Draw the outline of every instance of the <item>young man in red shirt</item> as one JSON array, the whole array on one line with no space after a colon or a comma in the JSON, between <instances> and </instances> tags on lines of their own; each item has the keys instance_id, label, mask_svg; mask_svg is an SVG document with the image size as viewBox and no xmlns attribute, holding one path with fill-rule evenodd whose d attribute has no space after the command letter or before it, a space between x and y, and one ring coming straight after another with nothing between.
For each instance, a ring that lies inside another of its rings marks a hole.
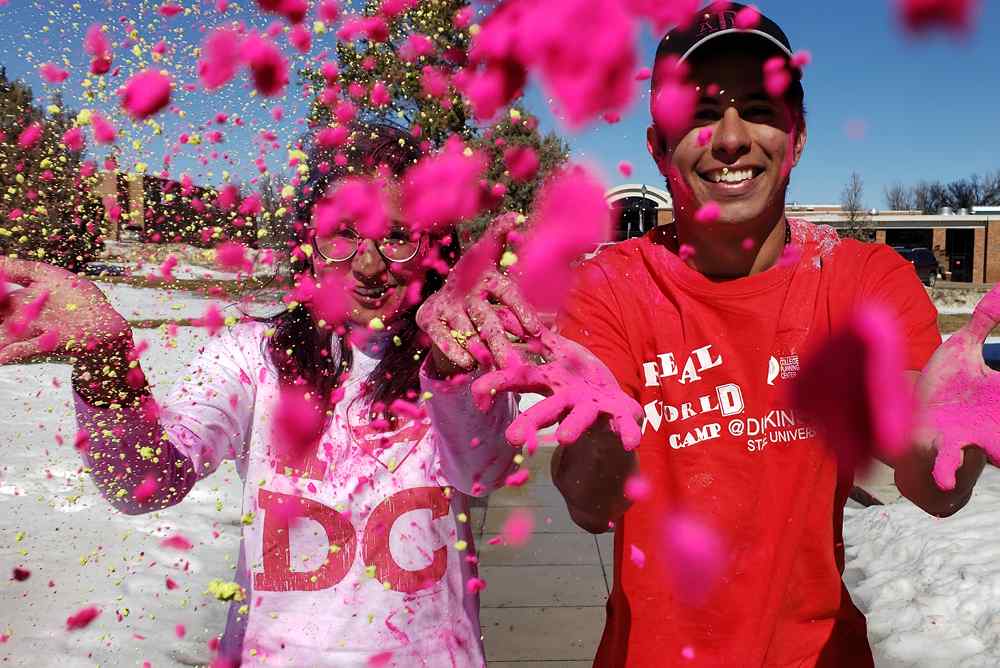
<instances>
[{"instance_id":1,"label":"young man in red shirt","mask_svg":"<svg viewBox=\"0 0 1000 668\"><path fill-rule=\"evenodd\" d=\"M687 65L700 97L691 124L672 133L654 123L648 130L648 147L673 195L675 222L610 248L580 268L579 282L561 316L558 333L588 348L611 370L622 389L644 407L640 449L626 453L617 434L600 421L575 444L557 449L551 472L576 523L595 534L614 526L614 585L595 666L806 666L859 667L874 665L863 618L843 584L842 514L852 478L839 474L833 452L791 409L781 388L797 373L799 356L846 322L857 305L876 300L894 311L905 337L907 370L914 381L941 342L935 309L911 267L888 246L838 239L832 229L785 218L785 195L791 171L803 153L807 137L801 84L794 75L785 95L775 98L766 91L765 62L778 55L792 73L789 39L765 16L753 30L735 29L735 6L725 11L706 10L688 31L673 31L660 43L653 79L653 100L673 56ZM664 545L666 519L683 512L715 528L726 562L714 586L696 603L680 598L676 585L677 568ZM980 448L967 448L955 490L943 493L932 482L933 447L925 446L892 463L900 491L926 511L945 517L964 505L986 461ZM652 488L647 498L629 507L623 483L638 468ZM710 201L719 204L715 222L696 221L695 213ZM634 545L645 560L630 559Z\"/></svg>"},{"instance_id":2,"label":"young man in red shirt","mask_svg":"<svg viewBox=\"0 0 1000 668\"><path fill-rule=\"evenodd\" d=\"M448 331L467 331L480 337L503 367L474 382L472 391L488 397L490 390L539 391L552 396L522 414L506 433L512 444L527 443L535 429L561 420L551 473L576 524L596 534L614 527L614 585L595 666L872 667L865 622L843 584L842 512L851 484L851 472L840 470L832 450L788 404L786 390L803 357L849 321L859 304L878 301L895 314L905 339L907 378L925 396L954 402L947 387L955 369L972 369L970 382L982 397L991 393L978 345L1000 318L1000 293L975 315L971 327L941 349L935 310L911 266L887 246L839 239L833 230L784 217L788 180L807 143L803 94L786 34L765 16L749 31L735 28L738 4L724 11L706 10L688 31L673 31L661 42L653 74L653 101L660 85L677 85L681 61L700 95L692 120L681 128L668 106L648 131L648 146L673 195L675 222L612 247L581 265L555 334L542 331L509 278L494 270L466 297L447 292L425 304L417 319L457 369L470 367L472 358ZM937 435L890 464L901 493L929 513L945 517L964 506L985 464L984 451L973 445L962 450L954 488L945 493L933 482ZM539 336L546 351L540 364L506 364L511 345L489 301L502 303L516 313L529 337ZM626 482L639 469L650 489L634 506L625 496ZM719 562L698 564L696 550L677 550L682 540L701 550L714 541ZM785 94L765 74L788 78ZM695 216L712 202L718 216ZM631 420L641 415L641 437Z\"/></svg>"}]
</instances>

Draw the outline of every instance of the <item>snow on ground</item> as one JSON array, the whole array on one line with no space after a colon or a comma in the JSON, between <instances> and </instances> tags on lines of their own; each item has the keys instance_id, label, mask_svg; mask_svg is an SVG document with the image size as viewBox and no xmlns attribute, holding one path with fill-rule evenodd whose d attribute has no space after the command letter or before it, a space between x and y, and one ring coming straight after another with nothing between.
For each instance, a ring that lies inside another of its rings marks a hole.
<instances>
[{"instance_id":1,"label":"snow on ground","mask_svg":"<svg viewBox=\"0 0 1000 668\"><path fill-rule=\"evenodd\" d=\"M929 293L936 308L941 315L948 315L971 314L979 301L987 293L983 290L954 288L929 289Z\"/></svg>"},{"instance_id":2,"label":"snow on ground","mask_svg":"<svg viewBox=\"0 0 1000 668\"><path fill-rule=\"evenodd\" d=\"M201 248L186 244L176 244L121 242L106 240L104 250L97 262L104 265L119 267L125 269L130 275L143 276L150 274L158 274L164 260L172 256L177 263L172 270L173 277L181 279L237 280L237 273L219 269L214 266L214 249ZM274 251L265 249L247 249L247 257L254 262L253 272L264 277L274 273Z\"/></svg>"},{"instance_id":3,"label":"snow on ground","mask_svg":"<svg viewBox=\"0 0 1000 668\"><path fill-rule=\"evenodd\" d=\"M1000 344L1000 336L990 336L985 339L984 344ZM942 341L947 341L952 334L948 333L949 334L942 334Z\"/></svg>"},{"instance_id":4,"label":"snow on ground","mask_svg":"<svg viewBox=\"0 0 1000 668\"><path fill-rule=\"evenodd\" d=\"M186 263L179 263L171 269L171 274L174 278L185 280L199 279L222 280L238 280L238 273L214 269ZM108 261L104 261L100 264L124 269L128 275L142 277L152 274L159 275L159 264L149 264L141 262L131 263Z\"/></svg>"},{"instance_id":5,"label":"snow on ground","mask_svg":"<svg viewBox=\"0 0 1000 668\"><path fill-rule=\"evenodd\" d=\"M169 319L174 320L202 317L209 305L214 302L226 314L239 312L233 310L238 303L246 311L254 315L267 315L281 309L281 304L254 304L245 302L254 295L249 294L241 301L233 297L214 299L195 293L172 289L138 287L122 284L104 283L99 281L95 283L108 298L114 308L127 319L132 320Z\"/></svg>"},{"instance_id":6,"label":"snow on ground","mask_svg":"<svg viewBox=\"0 0 1000 668\"><path fill-rule=\"evenodd\" d=\"M178 262L171 270L171 275L176 279L189 280L198 279L231 281L242 280L246 279L246 274L205 267L200 265L183 262ZM161 263L132 262L100 261L102 265L122 268L128 275L138 277L159 276ZM275 271L273 267L263 266L256 266L254 270L254 276L265 277L273 275Z\"/></svg>"},{"instance_id":7,"label":"snow on ground","mask_svg":"<svg viewBox=\"0 0 1000 668\"><path fill-rule=\"evenodd\" d=\"M210 303L215 302L224 305L218 300L213 300L197 294L176 290L149 288L143 288L122 284L103 283L98 281L97 285L108 298L114 308L127 319L176 319L201 317Z\"/></svg>"},{"instance_id":8,"label":"snow on ground","mask_svg":"<svg viewBox=\"0 0 1000 668\"><path fill-rule=\"evenodd\" d=\"M224 629L227 605L205 594L210 579L232 580L239 545L241 483L230 462L194 489L181 505L153 514L130 518L113 510L97 493L72 445L75 432L67 365L38 364L0 367L0 438L4 455L0 469L0 635L11 636L0 648L0 663L16 666L72 668L87 666L138 666L148 659L156 667L206 664L211 658L206 642ZM181 328L174 347L159 330L137 330L137 339L151 341L143 363L157 396L163 396L205 335L195 328ZM65 630L66 618L88 604L98 606L103 612L88 628L70 633ZM160 547L159 540L177 530L195 543L187 553ZM21 583L8 578L15 565L31 570L31 578ZM177 638L175 625L185 624L185 638ZM168 576L180 586L169 592L165 583Z\"/></svg>"},{"instance_id":9,"label":"snow on ground","mask_svg":"<svg viewBox=\"0 0 1000 668\"><path fill-rule=\"evenodd\" d=\"M928 516L905 499L883 506L860 509L848 507L845 511L846 581L856 605L867 615L870 642L873 646L879 668L995 667L1000 664L1000 471L991 467L986 469L968 505L951 518L940 519Z\"/></svg>"}]
</instances>

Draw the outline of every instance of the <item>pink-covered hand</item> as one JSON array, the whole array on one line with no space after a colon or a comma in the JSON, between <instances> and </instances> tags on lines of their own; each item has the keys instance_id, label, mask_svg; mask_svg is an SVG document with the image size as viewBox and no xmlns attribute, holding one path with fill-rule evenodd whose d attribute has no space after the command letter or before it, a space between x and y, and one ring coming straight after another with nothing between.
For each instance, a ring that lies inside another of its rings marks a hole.
<instances>
[{"instance_id":1,"label":"pink-covered hand","mask_svg":"<svg viewBox=\"0 0 1000 668\"><path fill-rule=\"evenodd\" d=\"M518 363L521 357L507 333L519 338L525 334L536 335L544 328L535 311L529 306L514 281L500 270L498 262L504 246L517 226L515 214L507 214L496 219L475 245L466 252L451 271L446 285L425 301L417 311L417 323L433 342L436 362L440 355L457 367L468 370L477 364L475 353L488 351L497 367Z\"/></svg>"},{"instance_id":2,"label":"pink-covered hand","mask_svg":"<svg viewBox=\"0 0 1000 668\"><path fill-rule=\"evenodd\" d=\"M43 263L0 257L0 277L23 288L10 293L0 306L0 364L17 363L58 350L64 352L71 341L81 344L109 344L131 339L131 331L126 320L114 310L103 293L91 282L63 269ZM88 349L84 346L75 348L77 354Z\"/></svg>"},{"instance_id":3,"label":"pink-covered hand","mask_svg":"<svg viewBox=\"0 0 1000 668\"><path fill-rule=\"evenodd\" d=\"M530 453L537 447L537 431L558 422L556 437L560 444L573 444L602 416L607 416L614 431L619 435L626 451L638 446L641 436L639 424L642 414L641 406L620 388L613 374L599 359L583 346L545 329L535 341L543 360L541 364L519 363L485 374L473 383L472 392L481 409L487 409L495 394L502 391L531 392L546 395L544 400L522 413L511 423L506 432L507 440L514 446L525 445Z\"/></svg>"},{"instance_id":4,"label":"pink-covered hand","mask_svg":"<svg viewBox=\"0 0 1000 668\"><path fill-rule=\"evenodd\" d=\"M963 463L965 449L978 447L984 450L991 465L1000 466L1000 374L986 366L982 353L982 345L987 336L1000 322L1000 286L997 286L978 303L970 322L941 345L923 370L917 386L923 407L920 423L921 432L919 442L930 443L937 451L933 472L934 480L941 489L948 491L956 486L956 473Z\"/></svg>"}]
</instances>

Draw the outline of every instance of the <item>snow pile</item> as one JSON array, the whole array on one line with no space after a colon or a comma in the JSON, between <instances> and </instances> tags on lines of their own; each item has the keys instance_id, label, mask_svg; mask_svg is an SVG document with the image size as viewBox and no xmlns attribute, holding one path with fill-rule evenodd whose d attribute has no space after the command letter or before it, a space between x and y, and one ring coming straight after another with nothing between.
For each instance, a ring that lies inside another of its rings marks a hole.
<instances>
[{"instance_id":1,"label":"snow pile","mask_svg":"<svg viewBox=\"0 0 1000 668\"><path fill-rule=\"evenodd\" d=\"M987 467L968 505L953 517L942 519L931 517L904 499L885 506L860 509L849 507L845 510L846 582L856 605L867 615L869 636L879 668L995 667L1000 664L1000 470Z\"/></svg>"},{"instance_id":2,"label":"snow pile","mask_svg":"<svg viewBox=\"0 0 1000 668\"><path fill-rule=\"evenodd\" d=\"M986 293L986 290L979 289L945 288L934 288L928 290L931 298L940 315L948 315L971 314L977 304Z\"/></svg>"},{"instance_id":3,"label":"snow pile","mask_svg":"<svg viewBox=\"0 0 1000 668\"><path fill-rule=\"evenodd\" d=\"M238 552L241 511L241 483L231 462L227 462L209 479L201 482L181 504L158 513L131 517L116 512L100 497L73 447L75 423L70 402L69 365L36 364L0 367L0 440L5 448L0 470L0 611L0 636L10 636L0 647L3 665L64 668L103 666L138 666L149 660L156 667L207 664L212 658L206 642L224 629L228 605L205 593L211 579L232 580ZM136 339L151 342L142 363L158 397L163 397L204 338L202 330L182 327L176 340L156 330L137 330ZM68 633L65 619L87 605L99 606L101 613L88 628ZM190 551L180 551L160 546L161 539L179 531L195 545ZM19 583L10 578L13 567L31 570L31 578ZM185 625L183 639L177 636L177 624ZM168 590L167 577L178 586Z\"/></svg>"},{"instance_id":4,"label":"snow pile","mask_svg":"<svg viewBox=\"0 0 1000 668\"><path fill-rule=\"evenodd\" d=\"M142 276L158 273L161 266L168 257L173 257L177 262L172 269L172 274L175 278L183 280L198 279L221 280L237 280L237 273L218 269L215 260L215 250L211 248L200 248L187 244L165 243L132 243L105 241L104 249L98 262L105 265L120 267L126 270L127 275ZM281 259L288 254L282 251L248 248L247 252L249 260L254 263L254 275L264 277L272 276L276 270L276 263L281 264ZM271 256L270 264L266 264L262 261L266 253Z\"/></svg>"},{"instance_id":5,"label":"snow pile","mask_svg":"<svg viewBox=\"0 0 1000 668\"><path fill-rule=\"evenodd\" d=\"M262 299L267 296L263 291L249 292L241 298L229 297L214 299L195 293L172 289L137 287L121 284L95 281L95 283L107 297L113 308L128 320L173 320L201 318L210 304L215 302L225 315L240 316L241 311L256 317L265 317L282 310L284 306L275 298L271 303L246 301L253 298Z\"/></svg>"}]
</instances>

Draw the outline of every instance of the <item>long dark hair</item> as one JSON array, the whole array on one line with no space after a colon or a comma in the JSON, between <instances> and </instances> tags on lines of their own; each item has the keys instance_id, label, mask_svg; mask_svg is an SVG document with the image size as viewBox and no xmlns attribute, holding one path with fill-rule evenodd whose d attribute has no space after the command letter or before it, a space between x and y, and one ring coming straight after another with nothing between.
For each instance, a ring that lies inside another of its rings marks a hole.
<instances>
[{"instance_id":1,"label":"long dark hair","mask_svg":"<svg viewBox=\"0 0 1000 668\"><path fill-rule=\"evenodd\" d=\"M348 160L336 164L335 153L309 140L307 155L308 177L294 206L295 244L310 244L312 231L310 222L314 205L336 181L350 175L370 175L384 166L397 179L424 154L421 147L408 132L388 124L352 125L350 138L340 151ZM338 329L339 350L330 350L331 326L320 327L309 309L299 305L265 319L275 330L267 342L267 352L278 371L281 384L304 384L320 398L320 404L329 409L336 390L345 380L353 361L348 325ZM377 365L365 380L364 395L373 413L391 418L385 409L396 399L415 399L419 390L419 369L430 342L416 324L415 315L420 304L444 285L444 278L434 270L428 270L423 277L421 299L386 324L386 328L393 336ZM457 232L431 238L431 244L450 267L457 261L460 250ZM292 278L312 271L312 255L292 253Z\"/></svg>"}]
</instances>

